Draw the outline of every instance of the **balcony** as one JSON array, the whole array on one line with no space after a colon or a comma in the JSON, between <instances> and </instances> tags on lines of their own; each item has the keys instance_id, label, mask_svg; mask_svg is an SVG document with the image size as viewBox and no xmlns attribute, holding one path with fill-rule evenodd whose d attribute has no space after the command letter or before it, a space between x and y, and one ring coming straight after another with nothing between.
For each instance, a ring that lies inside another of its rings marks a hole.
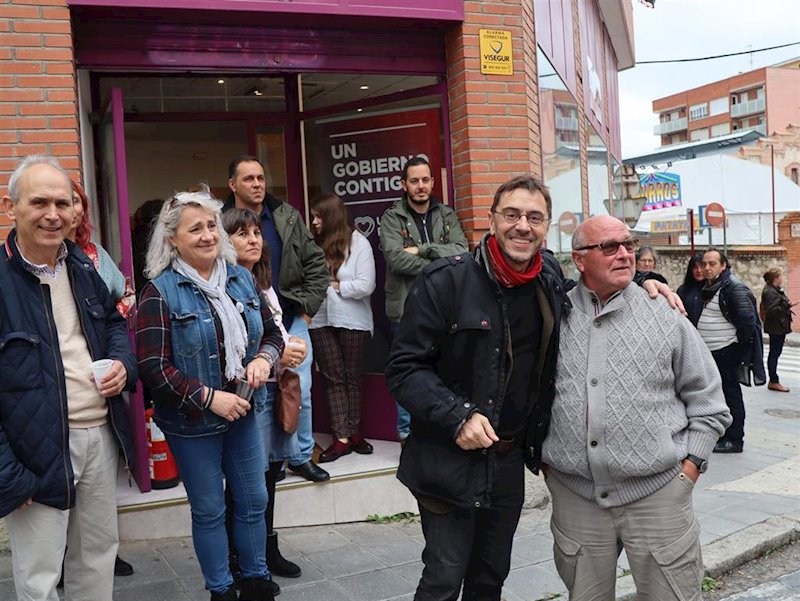
<instances>
[{"instance_id":1,"label":"balcony","mask_svg":"<svg viewBox=\"0 0 800 601\"><path fill-rule=\"evenodd\" d=\"M576 117L570 117L556 116L556 129L564 131L578 131L578 121Z\"/></svg>"},{"instance_id":2,"label":"balcony","mask_svg":"<svg viewBox=\"0 0 800 601\"><path fill-rule=\"evenodd\" d=\"M654 135L667 135L676 132L686 130L688 127L688 119L686 117L659 123L654 128Z\"/></svg>"},{"instance_id":3,"label":"balcony","mask_svg":"<svg viewBox=\"0 0 800 601\"><path fill-rule=\"evenodd\" d=\"M752 100L735 104L731 106L730 111L731 117L740 117L754 114L764 112L765 108L765 100L763 97Z\"/></svg>"}]
</instances>

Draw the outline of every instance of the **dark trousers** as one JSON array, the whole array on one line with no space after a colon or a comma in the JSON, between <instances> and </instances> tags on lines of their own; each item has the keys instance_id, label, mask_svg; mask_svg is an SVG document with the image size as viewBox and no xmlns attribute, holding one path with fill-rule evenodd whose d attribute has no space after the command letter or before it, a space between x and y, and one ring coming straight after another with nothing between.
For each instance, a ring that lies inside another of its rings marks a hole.
<instances>
[{"instance_id":1,"label":"dark trousers","mask_svg":"<svg viewBox=\"0 0 800 601\"><path fill-rule=\"evenodd\" d=\"M427 509L420 501L420 515L426 545L422 555L424 570L413 601L456 601L463 586L462 601L499 601L503 584L509 572L513 537L518 523L524 496L524 470L522 452L518 450L497 457L494 474L494 485L490 493L491 508L454 508L444 513Z\"/></svg>"},{"instance_id":2,"label":"dark trousers","mask_svg":"<svg viewBox=\"0 0 800 601\"><path fill-rule=\"evenodd\" d=\"M370 332L333 327L309 329L314 349L316 362L326 381L326 389L331 427L336 438L347 438L360 433L360 422L362 395L362 361L364 348L370 337Z\"/></svg>"},{"instance_id":3,"label":"dark trousers","mask_svg":"<svg viewBox=\"0 0 800 601\"><path fill-rule=\"evenodd\" d=\"M738 367L741 360L742 351L739 343L735 343L711 353L720 373L725 400L733 418L732 422L721 439L739 445L743 444L745 416L745 410L741 387L738 377Z\"/></svg>"},{"instance_id":4,"label":"dark trousers","mask_svg":"<svg viewBox=\"0 0 800 601\"><path fill-rule=\"evenodd\" d=\"M786 335L769 334L769 350L767 364L770 383L779 383L779 380L777 372L777 366L779 358L782 352Z\"/></svg>"}]
</instances>

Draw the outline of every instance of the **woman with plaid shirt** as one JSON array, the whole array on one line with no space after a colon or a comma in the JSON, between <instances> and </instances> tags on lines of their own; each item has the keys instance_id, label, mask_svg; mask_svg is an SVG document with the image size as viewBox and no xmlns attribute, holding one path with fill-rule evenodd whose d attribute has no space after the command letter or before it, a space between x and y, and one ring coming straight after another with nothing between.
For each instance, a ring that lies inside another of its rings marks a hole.
<instances>
[{"instance_id":1,"label":"woman with plaid shirt","mask_svg":"<svg viewBox=\"0 0 800 601\"><path fill-rule=\"evenodd\" d=\"M221 224L221 204L206 191L176 194L161 210L148 250L145 274L151 280L142 291L137 322L137 345L141 379L150 390L154 400L155 420L165 435L177 462L191 507L194 546L212 601L236 601L237 594L228 561L223 478L228 482L234 501L233 537L242 575L240 600L271 601L273 596L265 555L266 531L263 515L268 501L263 477L267 463L251 404L262 402L266 383L284 348L282 336L256 290L252 274L236 264L236 253Z\"/></svg>"}]
</instances>

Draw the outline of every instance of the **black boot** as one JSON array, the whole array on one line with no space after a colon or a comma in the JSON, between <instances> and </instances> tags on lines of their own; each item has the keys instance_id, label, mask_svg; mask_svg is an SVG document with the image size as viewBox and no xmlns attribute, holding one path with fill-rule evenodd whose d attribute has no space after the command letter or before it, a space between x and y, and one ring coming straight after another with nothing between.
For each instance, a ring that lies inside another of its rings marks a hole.
<instances>
[{"instance_id":1,"label":"black boot","mask_svg":"<svg viewBox=\"0 0 800 601\"><path fill-rule=\"evenodd\" d=\"M290 578L297 578L301 576L302 572L300 567L294 563L284 558L281 554L278 545L278 537L277 533L272 533L267 535L267 561L270 572L275 575Z\"/></svg>"},{"instance_id":2,"label":"black boot","mask_svg":"<svg viewBox=\"0 0 800 601\"><path fill-rule=\"evenodd\" d=\"M211 601L237 601L236 587L232 584L225 592L219 593L211 592Z\"/></svg>"},{"instance_id":3,"label":"black boot","mask_svg":"<svg viewBox=\"0 0 800 601\"><path fill-rule=\"evenodd\" d=\"M274 596L272 588L272 582L267 579L257 578L241 580L239 601L274 601Z\"/></svg>"}]
</instances>

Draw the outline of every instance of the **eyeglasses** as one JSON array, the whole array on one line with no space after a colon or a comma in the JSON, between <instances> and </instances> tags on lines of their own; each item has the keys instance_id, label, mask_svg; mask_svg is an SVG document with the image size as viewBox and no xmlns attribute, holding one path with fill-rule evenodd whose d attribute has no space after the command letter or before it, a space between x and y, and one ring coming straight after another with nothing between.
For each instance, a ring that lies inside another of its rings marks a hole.
<instances>
[{"instance_id":1,"label":"eyeglasses","mask_svg":"<svg viewBox=\"0 0 800 601\"><path fill-rule=\"evenodd\" d=\"M412 178L407 180L407 181L410 185L415 186L421 183L424 185L428 185L432 182L432 178L430 177L425 177L421 178Z\"/></svg>"},{"instance_id":2,"label":"eyeglasses","mask_svg":"<svg viewBox=\"0 0 800 601\"><path fill-rule=\"evenodd\" d=\"M614 256L618 251L620 246L624 247L626 251L630 253L634 251L639 242L639 240L635 238L630 238L623 241L617 241L611 240L596 244L572 249L578 251L585 250L600 249L605 256Z\"/></svg>"},{"instance_id":3,"label":"eyeglasses","mask_svg":"<svg viewBox=\"0 0 800 601\"><path fill-rule=\"evenodd\" d=\"M502 211L492 211L495 213L501 215L506 223L511 224L515 224L524 216L528 224L531 226L537 227L549 221L544 215L538 212L523 213L517 210L509 209Z\"/></svg>"}]
</instances>

